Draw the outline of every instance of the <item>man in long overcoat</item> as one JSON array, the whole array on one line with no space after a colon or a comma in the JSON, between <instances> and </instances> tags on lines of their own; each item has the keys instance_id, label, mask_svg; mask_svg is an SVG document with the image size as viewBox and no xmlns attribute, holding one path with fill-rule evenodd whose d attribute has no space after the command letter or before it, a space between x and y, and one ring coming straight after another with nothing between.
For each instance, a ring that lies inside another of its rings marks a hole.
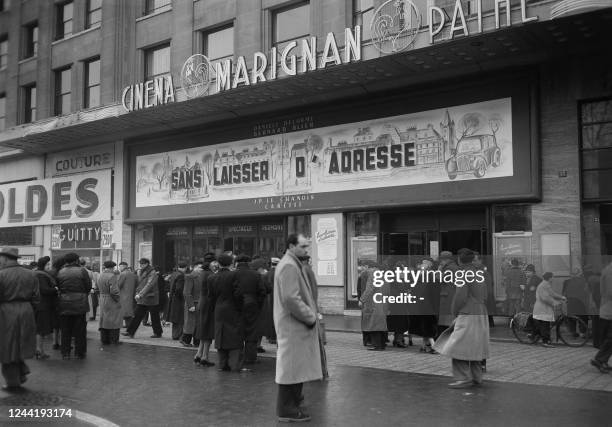
<instances>
[{"instance_id":1,"label":"man in long overcoat","mask_svg":"<svg viewBox=\"0 0 612 427\"><path fill-rule=\"evenodd\" d=\"M184 308L184 318L183 333L181 341L184 345L190 344L193 338L193 346L199 346L199 339L195 334L199 316L199 302L202 285L203 275L203 262L196 262L193 267L193 271L189 274L185 275L185 280L183 294L185 303Z\"/></svg>"},{"instance_id":2,"label":"man in long overcoat","mask_svg":"<svg viewBox=\"0 0 612 427\"><path fill-rule=\"evenodd\" d=\"M138 276L138 283L135 295L136 307L134 317L127 329L122 335L133 338L135 333L146 314L150 314L153 332L152 338L161 338L163 331L160 320L159 311L159 299L158 274L152 266L148 258L143 258L139 260L140 270Z\"/></svg>"},{"instance_id":3,"label":"man in long overcoat","mask_svg":"<svg viewBox=\"0 0 612 427\"><path fill-rule=\"evenodd\" d=\"M99 296L100 318L99 328L101 341L102 345L113 344L119 344L119 334L122 322L122 313L120 299L120 291L118 285L118 274L115 270L116 263L111 260L106 260L103 265L104 268L98 279L97 283L100 294Z\"/></svg>"},{"instance_id":4,"label":"man in long overcoat","mask_svg":"<svg viewBox=\"0 0 612 427\"><path fill-rule=\"evenodd\" d=\"M182 337L184 320L184 298L183 294L185 282L185 273L187 265L181 261L178 265L177 270L172 273L169 279L170 285L170 296L168 306L168 313L166 317L166 320L172 323L172 340L178 340Z\"/></svg>"},{"instance_id":5,"label":"man in long overcoat","mask_svg":"<svg viewBox=\"0 0 612 427\"><path fill-rule=\"evenodd\" d=\"M302 235L291 234L287 240L287 250L276 270L274 285L274 321L277 334L278 347L276 365L276 382L279 386L277 405L277 414L280 421L306 421L311 418L301 410L300 404L303 399L302 393L303 383L307 381L319 380L323 377L317 320L317 307L311 292L311 288L298 257L306 256L310 242Z\"/></svg>"},{"instance_id":6,"label":"man in long overcoat","mask_svg":"<svg viewBox=\"0 0 612 427\"><path fill-rule=\"evenodd\" d=\"M198 350L194 359L194 362L206 367L214 366L214 363L208 360L210 347L214 338L214 305L210 299L208 290L211 282L210 278L215 275L210 269L210 263L215 260L213 253L207 253L204 258L204 265L201 274L201 288L198 311L199 316L196 334L200 342Z\"/></svg>"},{"instance_id":7,"label":"man in long overcoat","mask_svg":"<svg viewBox=\"0 0 612 427\"><path fill-rule=\"evenodd\" d=\"M257 359L257 346L260 336L260 332L258 320L266 293L262 275L250 268L249 264L251 260L249 256L245 255L241 255L236 258L237 266L235 273L236 278L241 293L243 297L243 302L242 315L244 327L244 340L245 344L244 351L244 362L247 364L255 363Z\"/></svg>"},{"instance_id":8,"label":"man in long overcoat","mask_svg":"<svg viewBox=\"0 0 612 427\"><path fill-rule=\"evenodd\" d=\"M134 309L135 303L134 298L135 294L135 290L138 280L138 275L129 269L127 262L121 262L119 265L119 270L120 272L117 285L118 285L120 292L120 303L125 326L127 329L134 315Z\"/></svg>"},{"instance_id":9,"label":"man in long overcoat","mask_svg":"<svg viewBox=\"0 0 612 427\"><path fill-rule=\"evenodd\" d=\"M224 254L219 256L218 261L220 265L219 271L208 278L208 295L211 303L215 308L214 322L215 334L214 338L219 357L219 369L226 371L241 371L240 355L243 348L243 339L244 341L242 314L243 299L234 272L229 269L233 261L232 256Z\"/></svg>"},{"instance_id":10,"label":"man in long overcoat","mask_svg":"<svg viewBox=\"0 0 612 427\"><path fill-rule=\"evenodd\" d=\"M30 372L24 360L34 357L36 342L36 326L33 305L40 301L38 282L32 271L20 266L17 261L19 256L17 248L2 248L0 252L0 362L2 366L2 374L6 382L5 390L12 391L20 388L21 384L26 381L26 376Z\"/></svg>"}]
</instances>

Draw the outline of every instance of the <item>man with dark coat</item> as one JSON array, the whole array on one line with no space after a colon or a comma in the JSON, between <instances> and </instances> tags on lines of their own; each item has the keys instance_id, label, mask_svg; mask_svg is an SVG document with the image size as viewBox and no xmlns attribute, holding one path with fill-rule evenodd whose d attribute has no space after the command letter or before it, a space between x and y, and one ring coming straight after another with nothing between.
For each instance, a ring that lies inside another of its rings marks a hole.
<instances>
[{"instance_id":1,"label":"man with dark coat","mask_svg":"<svg viewBox=\"0 0 612 427\"><path fill-rule=\"evenodd\" d=\"M184 314L184 298L183 294L185 282L185 273L187 265L183 262L179 262L177 270L172 273L169 279L170 287L170 296L168 306L168 313L165 320L172 323L172 340L179 340L182 336L183 332Z\"/></svg>"},{"instance_id":2,"label":"man with dark coat","mask_svg":"<svg viewBox=\"0 0 612 427\"><path fill-rule=\"evenodd\" d=\"M236 258L237 266L235 272L236 279L243 298L242 318L244 323L244 362L251 365L257 361L257 344L259 339L260 331L258 327L258 319L266 293L262 275L251 269L249 265L251 260L249 256L245 255L241 255Z\"/></svg>"},{"instance_id":3,"label":"man with dark coat","mask_svg":"<svg viewBox=\"0 0 612 427\"><path fill-rule=\"evenodd\" d=\"M17 248L1 248L0 253L0 362L2 366L2 373L7 385L2 387L7 391L15 391L20 389L22 383L26 381L26 377L30 372L24 360L34 357L36 342L36 326L33 305L38 303L40 298L38 285L38 281L32 271L20 266L17 261L19 257Z\"/></svg>"},{"instance_id":4,"label":"man with dark coat","mask_svg":"<svg viewBox=\"0 0 612 427\"><path fill-rule=\"evenodd\" d=\"M262 316L263 320L262 335L266 337L271 344L276 344L276 332L274 327L273 312L273 303L274 299L273 295L274 285L274 278L276 267L280 261L280 258L272 257L271 260L271 267L264 277L264 283L266 288L267 294L266 300L262 309L263 314Z\"/></svg>"},{"instance_id":5,"label":"man with dark coat","mask_svg":"<svg viewBox=\"0 0 612 427\"><path fill-rule=\"evenodd\" d=\"M120 272L117 285L118 285L120 292L120 301L125 328L127 328L134 316L134 309L135 303L134 299L136 286L137 285L138 277L128 266L127 262L121 262L119 265L119 270Z\"/></svg>"},{"instance_id":6,"label":"man with dark coat","mask_svg":"<svg viewBox=\"0 0 612 427\"><path fill-rule=\"evenodd\" d=\"M150 262L146 257L139 260L140 270L138 276L138 283L135 296L136 305L135 314L127 330L123 335L133 338L135 333L144 317L148 313L150 314L153 331L151 338L161 338L163 332L160 321L159 312L159 301L158 274L150 264Z\"/></svg>"},{"instance_id":7,"label":"man with dark coat","mask_svg":"<svg viewBox=\"0 0 612 427\"><path fill-rule=\"evenodd\" d=\"M221 254L218 259L220 266L219 271L208 278L208 296L215 309L214 321L215 333L214 338L219 357L219 370L228 371L241 371L240 354L243 348L244 338L242 315L243 300L235 273L229 269L233 261L232 255Z\"/></svg>"},{"instance_id":8,"label":"man with dark coat","mask_svg":"<svg viewBox=\"0 0 612 427\"><path fill-rule=\"evenodd\" d=\"M438 319L438 333L440 333L451 325L455 317L452 313L452 303L456 290L454 283L445 282L443 281L439 286L440 291L439 294ZM451 251L442 251L439 256L439 265L438 269L442 274L443 277L450 274L446 272L451 272L454 274L459 269Z\"/></svg>"},{"instance_id":9,"label":"man with dark coat","mask_svg":"<svg viewBox=\"0 0 612 427\"><path fill-rule=\"evenodd\" d=\"M193 338L193 346L199 346L199 339L195 334L199 317L199 300L202 286L203 272L203 262L196 262L193 267L193 271L185 276L183 295L185 303L184 310L184 317L183 334L180 342L186 346L192 346L191 342Z\"/></svg>"},{"instance_id":10,"label":"man with dark coat","mask_svg":"<svg viewBox=\"0 0 612 427\"><path fill-rule=\"evenodd\" d=\"M87 349L86 336L87 321L86 316L89 310L88 297L92 289L92 282L88 271L79 264L79 256L75 253L69 253L64 256L66 263L63 268L59 271L57 279L59 294L59 303L61 338L61 352L64 359L69 359L71 350L71 338L75 337L75 354L77 358L81 359L85 358Z\"/></svg>"}]
</instances>

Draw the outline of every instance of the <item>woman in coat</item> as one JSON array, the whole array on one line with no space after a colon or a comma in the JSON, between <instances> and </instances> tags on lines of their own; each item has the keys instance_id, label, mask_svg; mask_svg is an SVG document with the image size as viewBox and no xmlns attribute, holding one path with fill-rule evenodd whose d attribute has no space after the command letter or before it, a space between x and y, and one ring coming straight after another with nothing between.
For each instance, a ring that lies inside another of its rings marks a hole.
<instances>
[{"instance_id":1,"label":"woman in coat","mask_svg":"<svg viewBox=\"0 0 612 427\"><path fill-rule=\"evenodd\" d=\"M33 271L38 280L40 296L40 303L36 305L35 309L36 325L36 350L35 357L38 359L46 359L50 357L44 350L44 345L47 335L53 333L56 311L56 301L57 297L56 282L54 278L47 272L50 262L50 258L46 256L38 259L36 270Z\"/></svg>"},{"instance_id":2,"label":"woman in coat","mask_svg":"<svg viewBox=\"0 0 612 427\"><path fill-rule=\"evenodd\" d=\"M555 317L554 306L559 304L567 299L554 291L550 282L553 276L553 273L548 272L543 275L543 280L538 286L536 290L536 299L533 310L533 317L535 329L535 334L540 336L544 347L552 347L550 340L550 323L555 321Z\"/></svg>"},{"instance_id":3,"label":"woman in coat","mask_svg":"<svg viewBox=\"0 0 612 427\"><path fill-rule=\"evenodd\" d=\"M215 308L214 315L215 343L219 356L219 369L226 371L240 371L240 354L243 347L244 337L242 314L243 299L238 286L235 273L229 269L233 261L232 256L224 254L219 256L220 271L211 277L208 289L208 295Z\"/></svg>"},{"instance_id":4,"label":"woman in coat","mask_svg":"<svg viewBox=\"0 0 612 427\"><path fill-rule=\"evenodd\" d=\"M120 300L120 292L118 283L119 275L114 269L117 264L112 261L105 261L103 265L104 269L98 278L100 319L99 328L101 341L103 345L114 344L119 344L119 333L122 323L123 318Z\"/></svg>"},{"instance_id":5,"label":"woman in coat","mask_svg":"<svg viewBox=\"0 0 612 427\"><path fill-rule=\"evenodd\" d=\"M210 269L210 262L215 259L211 253L209 258L205 257L204 267L201 273L201 285L199 301L199 319L196 333L197 337L200 341L196 355L194 358L194 363L207 367L214 366L214 363L209 361L209 350L215 335L214 318L214 312L215 308L214 304L209 297L209 288L211 285L211 278L214 274Z\"/></svg>"},{"instance_id":6,"label":"woman in coat","mask_svg":"<svg viewBox=\"0 0 612 427\"><path fill-rule=\"evenodd\" d=\"M366 289L361 296L359 303L362 310L362 319L361 321L362 331L368 333L369 341L372 345L368 350L383 351L386 345L385 334L387 331L387 305L381 302L375 302L375 294L380 293L385 294L387 284L380 287L374 287L374 273L379 268L370 268L367 273Z\"/></svg>"},{"instance_id":7,"label":"woman in coat","mask_svg":"<svg viewBox=\"0 0 612 427\"><path fill-rule=\"evenodd\" d=\"M474 252L468 249L461 249L458 255L460 265L455 272L455 285L456 289L452 306L452 313L457 316L453 323L452 330L449 335L450 328L442 334L434 346L435 350L448 357L452 358L452 370L455 381L448 386L454 388L464 388L482 384L482 360L489 357L489 335L488 314L486 306L487 289L483 284L473 280L469 282L467 280L459 282L458 274L465 274L470 270L475 277L476 268L472 263L474 259Z\"/></svg>"}]
</instances>

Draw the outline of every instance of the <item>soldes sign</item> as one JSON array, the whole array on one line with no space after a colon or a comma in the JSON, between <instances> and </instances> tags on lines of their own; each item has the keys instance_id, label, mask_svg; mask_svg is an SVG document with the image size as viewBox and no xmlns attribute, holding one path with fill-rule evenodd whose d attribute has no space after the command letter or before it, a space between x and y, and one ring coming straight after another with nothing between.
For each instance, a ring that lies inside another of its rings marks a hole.
<instances>
[{"instance_id":1,"label":"soldes sign","mask_svg":"<svg viewBox=\"0 0 612 427\"><path fill-rule=\"evenodd\" d=\"M38 225L87 222L109 220L111 207L110 186L110 170L86 174L76 175L68 177L15 183L0 186L0 228L24 225Z\"/></svg>"}]
</instances>

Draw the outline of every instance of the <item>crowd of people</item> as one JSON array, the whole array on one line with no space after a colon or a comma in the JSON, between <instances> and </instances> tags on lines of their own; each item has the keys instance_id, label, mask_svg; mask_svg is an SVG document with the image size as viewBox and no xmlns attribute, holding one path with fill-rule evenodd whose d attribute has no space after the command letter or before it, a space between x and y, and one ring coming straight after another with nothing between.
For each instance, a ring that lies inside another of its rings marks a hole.
<instances>
[{"instance_id":1,"label":"crowd of people","mask_svg":"<svg viewBox=\"0 0 612 427\"><path fill-rule=\"evenodd\" d=\"M172 323L172 337L183 345L198 347L193 362L202 367L215 366L208 356L213 342L218 353L217 368L221 371L245 372L256 362L263 337L277 345L276 380L278 387L277 413L280 421L306 421L311 418L302 411L302 383L328 377L323 333L317 300L317 285L308 254L309 240L302 235L289 235L283 259L209 253L190 266L180 262L172 273L164 276L145 258L140 259L138 271L134 271L124 262L104 261L102 273L94 272L76 252L51 261L49 257L41 257L31 271L18 264L19 253L15 248L0 249L0 359L7 390L19 388L30 372L24 360L31 358L48 359L47 340L52 336L54 349L59 349L63 359L84 359L87 353L87 316L91 309L91 320L95 320L98 308L100 341L104 345L120 345L120 328L125 328L124 336L132 339L142 323L152 326L154 339L163 335L162 321ZM462 248L456 255L444 250L436 260L423 256L413 268L424 271L483 272L484 282L473 281L457 287L454 283L425 284L389 283L377 287L374 283L376 272L391 267L372 263L363 266L358 277L359 304L362 310L363 345L380 352L392 338L394 347L405 347L404 337L408 334L410 346L413 334L422 337L421 352L451 357L454 380L450 387L463 388L481 385L489 352L488 285L491 278L478 253ZM565 301L578 316L591 315L595 345L600 350L591 363L602 372L610 372L608 361L612 352L612 263L598 276L583 276L579 270L564 282L562 294L556 293L551 284L552 272L537 276L532 264L520 269L514 261L505 283L511 309L533 311L533 334L540 334L544 345L550 347L550 324L554 319L554 305ZM419 304L389 304L375 300L375 293L399 296L405 291L412 292Z\"/></svg>"}]
</instances>

